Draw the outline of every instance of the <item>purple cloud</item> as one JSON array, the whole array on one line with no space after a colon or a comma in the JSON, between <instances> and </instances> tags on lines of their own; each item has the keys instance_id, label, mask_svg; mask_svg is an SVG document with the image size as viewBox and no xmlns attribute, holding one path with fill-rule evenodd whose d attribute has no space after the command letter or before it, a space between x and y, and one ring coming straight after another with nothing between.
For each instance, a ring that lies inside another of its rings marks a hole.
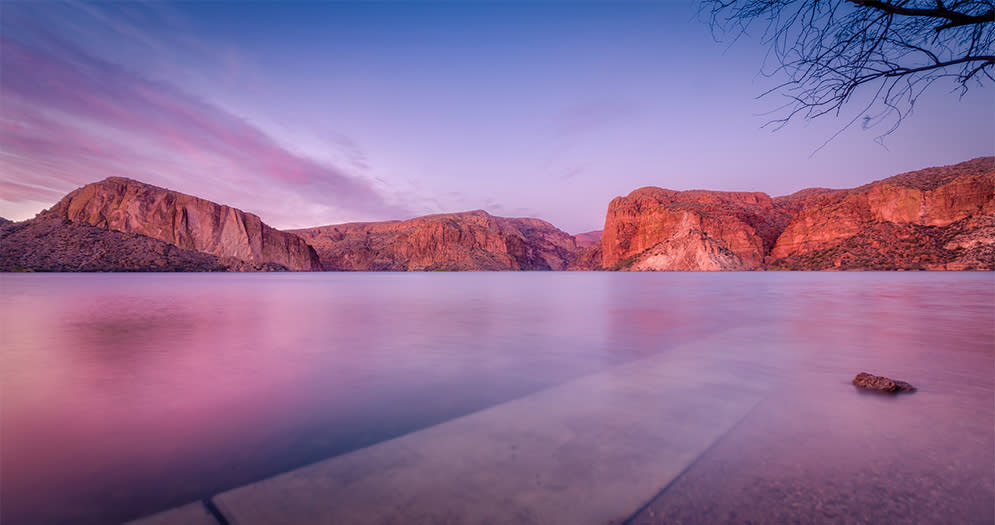
<instances>
[{"instance_id":1,"label":"purple cloud","mask_svg":"<svg viewBox=\"0 0 995 525\"><path fill-rule=\"evenodd\" d=\"M61 192L116 174L158 184L183 179L162 174L179 170L204 181L204 187L213 186L215 199L221 194L244 195L262 191L272 192L274 199L294 200L293 207L303 204L374 218L391 218L410 213L402 207L388 202L368 181L286 149L257 127L227 111L187 93L172 84L154 81L90 55L81 49L48 34L42 46L28 44L0 35L0 87L4 95L0 105L0 171L18 174L18 183L4 182L4 200L15 202L21 200L50 201L53 188ZM264 217L290 218L294 210L289 202L282 210L278 201L251 209ZM199 188L174 187L195 194Z\"/></svg>"}]
</instances>

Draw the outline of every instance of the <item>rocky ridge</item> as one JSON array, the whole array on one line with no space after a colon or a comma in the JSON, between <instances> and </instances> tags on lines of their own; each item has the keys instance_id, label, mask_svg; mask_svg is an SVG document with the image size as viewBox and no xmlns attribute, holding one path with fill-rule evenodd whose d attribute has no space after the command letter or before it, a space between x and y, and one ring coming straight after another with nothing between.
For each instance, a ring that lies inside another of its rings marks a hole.
<instances>
[{"instance_id":1,"label":"rocky ridge","mask_svg":"<svg viewBox=\"0 0 995 525\"><path fill-rule=\"evenodd\" d=\"M754 270L762 268L764 259L789 219L788 214L774 205L772 197L760 192L676 191L646 186L623 197L617 197L609 205L601 244L603 268L622 270Z\"/></svg>"},{"instance_id":2,"label":"rocky ridge","mask_svg":"<svg viewBox=\"0 0 995 525\"><path fill-rule=\"evenodd\" d=\"M265 225L257 216L227 206L128 179L112 178L77 189L34 219L15 224L0 218L0 270L93 271L344 270L348 271L621 270L642 271L767 270L995 270L995 157L985 157L954 165L906 173L848 190L813 188L774 198L759 192L676 191L653 187L642 188L611 201L603 230L572 236L539 219L495 217L483 211L431 215L403 221L342 224L282 232Z\"/></svg>"},{"instance_id":3,"label":"rocky ridge","mask_svg":"<svg viewBox=\"0 0 995 525\"><path fill-rule=\"evenodd\" d=\"M229 268L216 256L182 249L159 240L141 235L108 230L51 216L0 226L0 271L91 272L116 271L225 271Z\"/></svg>"},{"instance_id":4,"label":"rocky ridge","mask_svg":"<svg viewBox=\"0 0 995 525\"><path fill-rule=\"evenodd\" d=\"M354 271L450 271L565 270L577 251L574 238L545 221L531 218L506 218L493 216L481 210L467 212L424 216L409 220L331 225L293 231L316 249L324 269Z\"/></svg>"},{"instance_id":5,"label":"rocky ridge","mask_svg":"<svg viewBox=\"0 0 995 525\"><path fill-rule=\"evenodd\" d=\"M995 259L995 157L985 157L946 167L932 168L901 174L853 189L824 194L798 211L778 239L767 260L769 268L814 270L837 269L931 269L935 270L994 269Z\"/></svg>"},{"instance_id":6,"label":"rocky ridge","mask_svg":"<svg viewBox=\"0 0 995 525\"><path fill-rule=\"evenodd\" d=\"M56 217L39 217L29 220L0 226L0 271L11 272L27 271L50 272L223 272L286 271L285 267L273 264L253 264L235 258L218 256L184 249L144 235L105 229Z\"/></svg>"},{"instance_id":7,"label":"rocky ridge","mask_svg":"<svg viewBox=\"0 0 995 525\"><path fill-rule=\"evenodd\" d=\"M70 193L50 209L41 213L40 218L60 218L109 230L143 235L186 250L205 253L227 260L243 261L247 267L281 267L294 271L312 271L321 269L317 255L309 245L295 235L274 229L264 223L256 215L185 194L124 178L113 177L80 188Z\"/></svg>"},{"instance_id":8,"label":"rocky ridge","mask_svg":"<svg viewBox=\"0 0 995 525\"><path fill-rule=\"evenodd\" d=\"M610 202L600 246L601 259L592 256L599 246L589 248L572 263L574 269L596 269L674 271L781 269L785 270L914 270L919 269L946 270L995 269L995 157L985 157L950 166L909 172L849 190L812 188L774 199L763 193L738 193L697 190L680 192L653 187L642 188Z\"/></svg>"}]
</instances>

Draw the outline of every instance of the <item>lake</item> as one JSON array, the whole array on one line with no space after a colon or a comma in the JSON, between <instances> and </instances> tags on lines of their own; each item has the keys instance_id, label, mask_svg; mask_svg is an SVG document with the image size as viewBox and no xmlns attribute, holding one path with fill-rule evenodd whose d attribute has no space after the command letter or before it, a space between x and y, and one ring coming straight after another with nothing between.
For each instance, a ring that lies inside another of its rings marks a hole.
<instances>
[{"instance_id":1,"label":"lake","mask_svg":"<svg viewBox=\"0 0 995 525\"><path fill-rule=\"evenodd\" d=\"M789 521L805 515L816 521L873 521L885 515L895 522L995 522L995 276L991 273L638 273L528 273L77 274L0 274L2 345L0 436L0 523L116 523L180 505L330 457L346 453L628 363L662 355L705 338L713 342L700 351L732 372L749 372L768 384L772 393L632 521ZM905 379L920 388L916 393L893 397L858 393L848 382L860 370Z\"/></svg>"}]
</instances>

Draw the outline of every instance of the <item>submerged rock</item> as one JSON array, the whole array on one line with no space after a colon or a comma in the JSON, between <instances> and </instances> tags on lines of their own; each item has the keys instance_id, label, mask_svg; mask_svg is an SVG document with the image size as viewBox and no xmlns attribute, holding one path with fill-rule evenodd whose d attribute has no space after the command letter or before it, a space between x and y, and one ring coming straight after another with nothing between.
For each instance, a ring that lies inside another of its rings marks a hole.
<instances>
[{"instance_id":1,"label":"submerged rock","mask_svg":"<svg viewBox=\"0 0 995 525\"><path fill-rule=\"evenodd\" d=\"M917 389L910 384L904 381L896 380L881 376L876 376L865 372L861 372L852 380L852 384L859 388L889 393L908 392L913 392Z\"/></svg>"}]
</instances>

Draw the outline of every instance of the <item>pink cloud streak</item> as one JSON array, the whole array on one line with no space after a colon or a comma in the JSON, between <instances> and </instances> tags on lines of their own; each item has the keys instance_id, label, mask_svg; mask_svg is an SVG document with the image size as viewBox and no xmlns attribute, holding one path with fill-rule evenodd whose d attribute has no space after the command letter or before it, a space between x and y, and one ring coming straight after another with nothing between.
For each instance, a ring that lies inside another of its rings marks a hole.
<instances>
[{"instance_id":1,"label":"pink cloud streak","mask_svg":"<svg viewBox=\"0 0 995 525\"><path fill-rule=\"evenodd\" d=\"M371 216L390 218L409 213L401 207L387 202L367 181L288 150L250 123L169 83L153 81L87 54L80 49L50 36L44 46L30 46L0 35L0 87L4 95L0 105L0 171L17 174L21 181L4 180L4 187L19 189L3 196L4 200L51 200L52 189L60 192L116 174L155 183L158 171L181 164L187 173L203 179L216 178L220 171L228 175L224 183L235 192L254 193L258 199L274 191L304 201ZM280 203L260 202L252 207L265 216L267 207L280 208Z\"/></svg>"}]
</instances>

